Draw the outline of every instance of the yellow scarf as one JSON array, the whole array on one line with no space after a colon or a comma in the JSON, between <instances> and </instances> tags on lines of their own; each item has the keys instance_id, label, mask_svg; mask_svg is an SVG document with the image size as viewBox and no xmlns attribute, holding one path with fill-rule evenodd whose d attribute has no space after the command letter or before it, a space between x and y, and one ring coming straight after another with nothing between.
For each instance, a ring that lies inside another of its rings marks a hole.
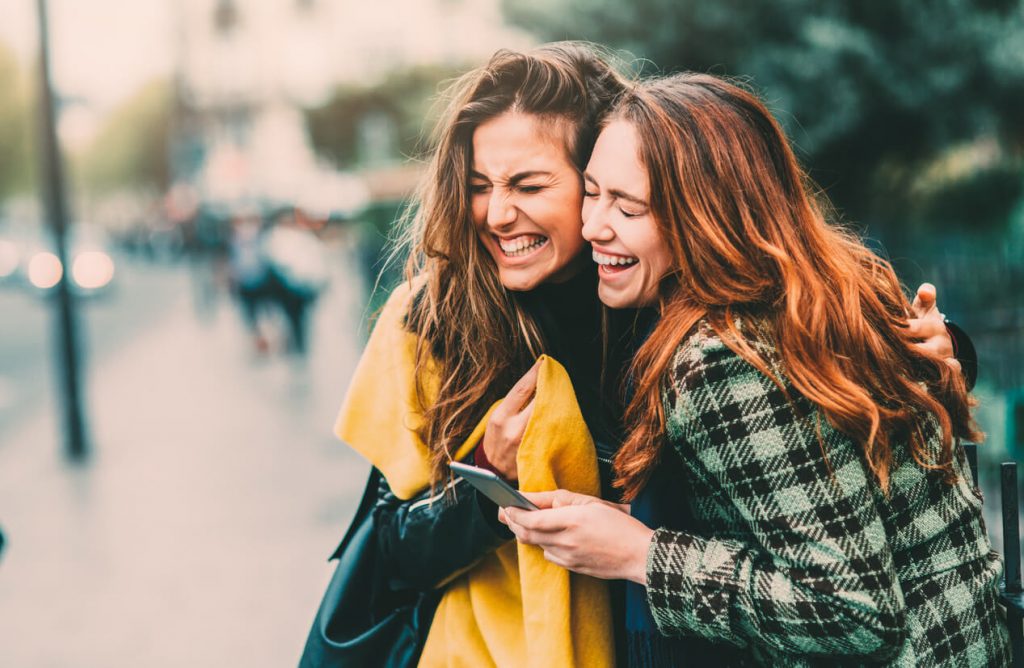
<instances>
[{"instance_id":1,"label":"yellow scarf","mask_svg":"<svg viewBox=\"0 0 1024 668\"><path fill-rule=\"evenodd\" d=\"M607 587L603 581L568 571L545 560L541 548L509 542L446 584L445 593L436 612L419 665L427 667L458 667L581 666L600 668L614 665L614 645ZM406 283L393 292L380 316L356 370L335 426L335 433L382 472L396 496L410 499L429 485L429 451L414 433L420 419L415 393L414 364L416 337L401 326L413 290ZM593 495L600 493L596 453L564 367L545 356L539 370L535 404L516 458L521 490L540 491L562 488ZM486 424L486 416L455 455L458 460L468 455L482 437ZM436 381L426 391L436 393Z\"/></svg>"}]
</instances>

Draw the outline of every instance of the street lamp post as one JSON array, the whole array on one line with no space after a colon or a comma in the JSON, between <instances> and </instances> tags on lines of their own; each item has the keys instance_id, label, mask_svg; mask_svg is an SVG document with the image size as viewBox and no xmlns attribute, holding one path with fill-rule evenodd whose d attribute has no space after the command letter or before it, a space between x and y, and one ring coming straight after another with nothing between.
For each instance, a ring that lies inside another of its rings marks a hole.
<instances>
[{"instance_id":1,"label":"street lamp post","mask_svg":"<svg viewBox=\"0 0 1024 668\"><path fill-rule=\"evenodd\" d=\"M56 287L56 295L60 357L60 372L63 400L66 455L73 460L83 460L88 451L82 414L76 329L72 296L69 286L70 276L66 238L67 216L62 165L56 127L56 110L52 84L47 7L46 0L37 0L40 37L41 130L43 177L42 188L44 209L53 228L57 254L64 271Z\"/></svg>"}]
</instances>

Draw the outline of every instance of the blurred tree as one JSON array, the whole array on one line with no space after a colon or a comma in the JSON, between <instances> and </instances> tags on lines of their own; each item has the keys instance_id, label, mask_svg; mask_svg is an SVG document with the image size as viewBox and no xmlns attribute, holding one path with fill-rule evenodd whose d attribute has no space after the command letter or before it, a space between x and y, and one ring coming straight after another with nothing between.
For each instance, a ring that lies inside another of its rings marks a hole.
<instances>
[{"instance_id":1,"label":"blurred tree","mask_svg":"<svg viewBox=\"0 0 1024 668\"><path fill-rule=\"evenodd\" d=\"M385 157L396 160L417 154L424 130L432 128L434 116L433 102L442 81L457 75L456 71L438 66L421 66L391 73L382 81L367 85L347 84L338 87L327 103L320 107L306 111L306 121L315 150L340 168L350 168L380 161Z\"/></svg>"},{"instance_id":2,"label":"blurred tree","mask_svg":"<svg viewBox=\"0 0 1024 668\"><path fill-rule=\"evenodd\" d=\"M75 162L77 179L87 191L99 194L125 189L146 189L165 190L169 182L169 132L173 101L173 90L170 82L161 79L153 81L143 87L110 115L89 148Z\"/></svg>"},{"instance_id":3,"label":"blurred tree","mask_svg":"<svg viewBox=\"0 0 1024 668\"><path fill-rule=\"evenodd\" d=\"M30 91L26 77L14 55L4 44L0 43L0 202L16 193L25 191L30 187L35 175L32 154L32 141L34 137L34 127L30 121Z\"/></svg>"},{"instance_id":4,"label":"blurred tree","mask_svg":"<svg viewBox=\"0 0 1024 668\"><path fill-rule=\"evenodd\" d=\"M506 17L546 39L589 39L651 59L663 71L683 69L752 77L753 83L779 116L814 176L841 209L854 218L883 224L909 220L975 225L1004 223L1021 195L1024 182L1024 4L1019 0L895 0L843 3L814 0L631 0L503 0ZM978 144L996 148L988 152L971 150ZM943 168L959 160L959 169Z\"/></svg>"}]
</instances>

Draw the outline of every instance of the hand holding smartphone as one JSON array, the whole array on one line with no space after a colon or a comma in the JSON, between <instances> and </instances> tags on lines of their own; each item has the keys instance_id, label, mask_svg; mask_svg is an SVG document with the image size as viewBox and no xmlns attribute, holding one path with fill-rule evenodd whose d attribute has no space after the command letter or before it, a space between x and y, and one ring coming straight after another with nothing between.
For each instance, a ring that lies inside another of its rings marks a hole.
<instances>
[{"instance_id":1,"label":"hand holding smartphone","mask_svg":"<svg viewBox=\"0 0 1024 668\"><path fill-rule=\"evenodd\" d=\"M500 507L514 507L529 510L535 510L540 509L527 499L518 491L497 475L483 468L451 461L450 468Z\"/></svg>"}]
</instances>

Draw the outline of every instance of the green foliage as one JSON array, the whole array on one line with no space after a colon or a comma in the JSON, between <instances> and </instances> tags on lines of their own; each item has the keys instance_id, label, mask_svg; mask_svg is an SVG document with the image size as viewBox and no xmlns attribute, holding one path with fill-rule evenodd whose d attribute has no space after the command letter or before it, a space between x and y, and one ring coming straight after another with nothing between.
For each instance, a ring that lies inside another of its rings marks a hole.
<instances>
[{"instance_id":1,"label":"green foliage","mask_svg":"<svg viewBox=\"0 0 1024 668\"><path fill-rule=\"evenodd\" d=\"M934 200L924 201L907 196L921 174L960 145L990 138L1001 148L996 165L961 175L962 182L945 183L958 201L956 222L948 209L944 218L952 224L1004 223L1021 192L1005 181L1024 178L1019 157L1024 151L1024 5L1018 0L894 0L838 3L821 0L631 0L504 0L506 16L545 39L589 39L651 59L663 71L685 69L748 77L783 122L808 167L840 208L853 218L876 221L901 221L940 210L950 194L934 189L918 189Z\"/></svg>"},{"instance_id":2,"label":"green foliage","mask_svg":"<svg viewBox=\"0 0 1024 668\"><path fill-rule=\"evenodd\" d=\"M31 121L30 96L26 78L12 52L0 43L0 202L13 194L26 191L33 182L35 164L32 159L31 152L35 128Z\"/></svg>"},{"instance_id":3,"label":"green foliage","mask_svg":"<svg viewBox=\"0 0 1024 668\"><path fill-rule=\"evenodd\" d=\"M1011 204L1019 201L1024 193L1024 182L1019 165L1000 164L991 168L973 172L963 178L956 181L950 187L942 189L927 201L927 206L921 218L949 223L966 220L979 220L985 222L1001 220L1008 216Z\"/></svg>"},{"instance_id":4,"label":"green foliage","mask_svg":"<svg viewBox=\"0 0 1024 668\"><path fill-rule=\"evenodd\" d=\"M369 157L361 153L360 127L371 114L386 118L395 132L392 159L416 155L421 147L419 142L424 132L432 128L434 117L433 102L443 81L457 75L455 71L435 66L422 66L390 73L383 81L365 85L344 85L337 88L329 101L320 107L306 111L307 125L315 151L341 168L349 168L366 163Z\"/></svg>"},{"instance_id":5,"label":"green foliage","mask_svg":"<svg viewBox=\"0 0 1024 668\"><path fill-rule=\"evenodd\" d=\"M145 86L112 113L87 151L76 161L77 175L86 189L99 194L124 189L165 189L169 182L170 125L173 107L173 91L169 81L156 80Z\"/></svg>"}]
</instances>

